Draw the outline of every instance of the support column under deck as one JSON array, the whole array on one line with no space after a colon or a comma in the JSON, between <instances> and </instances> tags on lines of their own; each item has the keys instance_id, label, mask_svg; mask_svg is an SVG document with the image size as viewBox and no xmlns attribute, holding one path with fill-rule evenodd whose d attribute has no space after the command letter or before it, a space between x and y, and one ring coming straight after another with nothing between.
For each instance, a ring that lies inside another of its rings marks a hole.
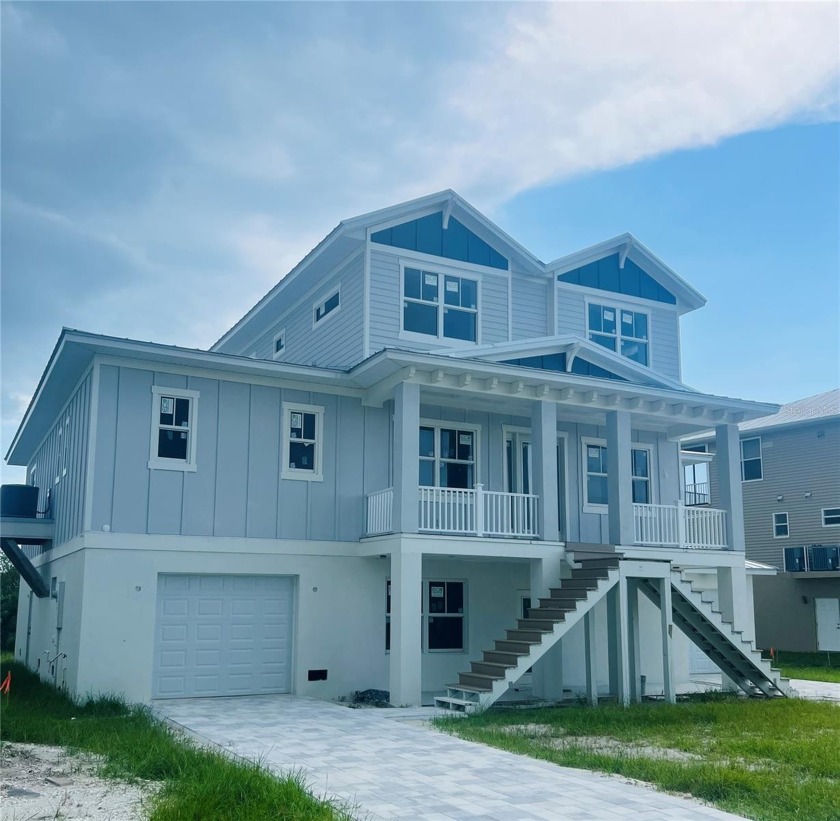
<instances>
[{"instance_id":1,"label":"support column under deck","mask_svg":"<svg viewBox=\"0 0 840 821\"><path fill-rule=\"evenodd\" d=\"M390 666L390 701L395 706L419 706L421 702L421 621L422 571L422 554L400 551L391 552L391 626L390 631L391 641L389 662Z\"/></svg>"},{"instance_id":2,"label":"support column under deck","mask_svg":"<svg viewBox=\"0 0 840 821\"><path fill-rule=\"evenodd\" d=\"M674 675L674 664L672 642L673 631L672 610L672 598L671 583L669 578L663 578L659 580L660 586L660 613L663 671L663 684L665 701L672 704L676 702L676 691Z\"/></svg>"}]
</instances>

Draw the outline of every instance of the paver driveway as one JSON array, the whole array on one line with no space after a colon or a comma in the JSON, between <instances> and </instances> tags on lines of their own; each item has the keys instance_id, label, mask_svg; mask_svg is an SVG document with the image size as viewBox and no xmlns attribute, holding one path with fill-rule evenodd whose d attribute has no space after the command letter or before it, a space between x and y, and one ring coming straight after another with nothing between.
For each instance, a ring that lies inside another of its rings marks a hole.
<instances>
[{"instance_id":1,"label":"paver driveway","mask_svg":"<svg viewBox=\"0 0 840 821\"><path fill-rule=\"evenodd\" d=\"M629 817L659 821L735 819L732 815L614 777L562 767L452 737L414 722L399 720L424 713L396 710L356 710L295 695L156 701L155 711L191 732L242 757L260 761L277 772L302 771L313 792L355 804L359 818L440 821L447 819L494 819L498 821L587 819L606 821Z\"/></svg>"}]
</instances>

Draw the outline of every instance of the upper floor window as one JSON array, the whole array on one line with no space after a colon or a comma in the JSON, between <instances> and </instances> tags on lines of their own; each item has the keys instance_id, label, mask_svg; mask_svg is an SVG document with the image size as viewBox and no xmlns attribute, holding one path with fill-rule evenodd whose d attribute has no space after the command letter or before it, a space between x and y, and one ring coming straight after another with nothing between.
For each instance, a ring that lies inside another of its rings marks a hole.
<instances>
[{"instance_id":1,"label":"upper floor window","mask_svg":"<svg viewBox=\"0 0 840 821\"><path fill-rule=\"evenodd\" d=\"M283 461L282 478L321 481L323 477L323 420L324 408L319 406L283 404Z\"/></svg>"},{"instance_id":2,"label":"upper floor window","mask_svg":"<svg viewBox=\"0 0 840 821\"><path fill-rule=\"evenodd\" d=\"M419 432L419 482L420 486L472 489L476 480L476 446L477 430L449 425L443 426L422 425Z\"/></svg>"},{"instance_id":3,"label":"upper floor window","mask_svg":"<svg viewBox=\"0 0 840 821\"><path fill-rule=\"evenodd\" d=\"M824 527L835 526L840 526L840 507L834 508L822 509L822 524Z\"/></svg>"},{"instance_id":4,"label":"upper floor window","mask_svg":"<svg viewBox=\"0 0 840 821\"><path fill-rule=\"evenodd\" d=\"M403 331L442 338L476 342L478 325L478 283L475 279L405 267L403 271Z\"/></svg>"},{"instance_id":5,"label":"upper floor window","mask_svg":"<svg viewBox=\"0 0 840 821\"><path fill-rule=\"evenodd\" d=\"M197 409L199 393L195 391L153 386L152 423L149 468L189 471L196 471L196 427Z\"/></svg>"},{"instance_id":6,"label":"upper floor window","mask_svg":"<svg viewBox=\"0 0 840 821\"><path fill-rule=\"evenodd\" d=\"M608 483L607 446L603 440L582 439L585 480L584 485L584 509L590 512L605 513L609 503ZM651 504L653 500L652 485L652 449L646 446L636 446L631 449L631 485L632 500L634 504Z\"/></svg>"},{"instance_id":7,"label":"upper floor window","mask_svg":"<svg viewBox=\"0 0 840 821\"><path fill-rule=\"evenodd\" d=\"M330 315L336 313L340 307L340 288L338 288L333 292L324 300L314 306L314 311L313 324L316 325Z\"/></svg>"},{"instance_id":8,"label":"upper floor window","mask_svg":"<svg viewBox=\"0 0 840 821\"><path fill-rule=\"evenodd\" d=\"M741 469L742 481L750 481L761 480L763 475L761 445L761 441L760 437L741 440L740 444L741 454Z\"/></svg>"},{"instance_id":9,"label":"upper floor window","mask_svg":"<svg viewBox=\"0 0 840 821\"><path fill-rule=\"evenodd\" d=\"M648 317L646 313L594 303L588 303L588 336L590 340L643 365L649 365L649 344Z\"/></svg>"},{"instance_id":10,"label":"upper floor window","mask_svg":"<svg viewBox=\"0 0 840 821\"><path fill-rule=\"evenodd\" d=\"M788 538L790 534L789 531L789 517L787 512L778 512L773 514L773 532L774 538Z\"/></svg>"},{"instance_id":11,"label":"upper floor window","mask_svg":"<svg viewBox=\"0 0 840 821\"><path fill-rule=\"evenodd\" d=\"M283 353L285 349L285 345L286 333L284 328L274 336L273 343L273 348L272 355L274 359L278 359Z\"/></svg>"}]
</instances>

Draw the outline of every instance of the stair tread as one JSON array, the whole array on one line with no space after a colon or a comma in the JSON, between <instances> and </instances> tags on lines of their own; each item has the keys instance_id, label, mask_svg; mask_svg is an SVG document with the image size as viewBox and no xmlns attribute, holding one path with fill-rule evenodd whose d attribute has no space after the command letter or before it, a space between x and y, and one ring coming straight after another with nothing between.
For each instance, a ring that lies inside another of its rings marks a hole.
<instances>
[{"instance_id":1,"label":"stair tread","mask_svg":"<svg viewBox=\"0 0 840 821\"><path fill-rule=\"evenodd\" d=\"M445 685L448 690L453 690L463 692L473 692L477 694L487 692L491 689L457 683Z\"/></svg>"}]
</instances>

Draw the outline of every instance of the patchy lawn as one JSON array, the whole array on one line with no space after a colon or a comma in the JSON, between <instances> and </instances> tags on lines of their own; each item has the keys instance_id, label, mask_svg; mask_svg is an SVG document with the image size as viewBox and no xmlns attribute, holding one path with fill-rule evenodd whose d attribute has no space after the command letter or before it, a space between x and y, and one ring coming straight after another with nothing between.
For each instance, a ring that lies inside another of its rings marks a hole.
<instances>
[{"instance_id":1,"label":"patchy lawn","mask_svg":"<svg viewBox=\"0 0 840 821\"><path fill-rule=\"evenodd\" d=\"M464 738L566 766L619 774L644 781L670 792L690 794L722 809L763 821L836 821L840 816L840 706L792 699L751 700L725 695L707 694L676 705L649 703L623 708L610 704L592 708L585 706L532 709L496 709L464 719L438 719L438 727Z\"/></svg>"},{"instance_id":2,"label":"patchy lawn","mask_svg":"<svg viewBox=\"0 0 840 821\"><path fill-rule=\"evenodd\" d=\"M840 683L840 652L831 653L826 651L822 652L803 653L788 651L776 651L773 663L775 667L780 667L783 675L792 678ZM769 653L764 652L764 656L769 658Z\"/></svg>"},{"instance_id":3,"label":"patchy lawn","mask_svg":"<svg viewBox=\"0 0 840 821\"><path fill-rule=\"evenodd\" d=\"M127 705L119 699L104 697L76 703L61 692L43 683L21 664L3 658L1 675L12 672L11 694L0 698L0 736L4 741L49 745L84 751L101 757L100 775L125 781L160 782L163 786L149 802L149 818L153 821L301 821L308 818L329 821L351 818L344 810L310 795L300 777L277 778L261 766L235 761L215 751L204 749L178 736L143 707Z\"/></svg>"}]
</instances>

